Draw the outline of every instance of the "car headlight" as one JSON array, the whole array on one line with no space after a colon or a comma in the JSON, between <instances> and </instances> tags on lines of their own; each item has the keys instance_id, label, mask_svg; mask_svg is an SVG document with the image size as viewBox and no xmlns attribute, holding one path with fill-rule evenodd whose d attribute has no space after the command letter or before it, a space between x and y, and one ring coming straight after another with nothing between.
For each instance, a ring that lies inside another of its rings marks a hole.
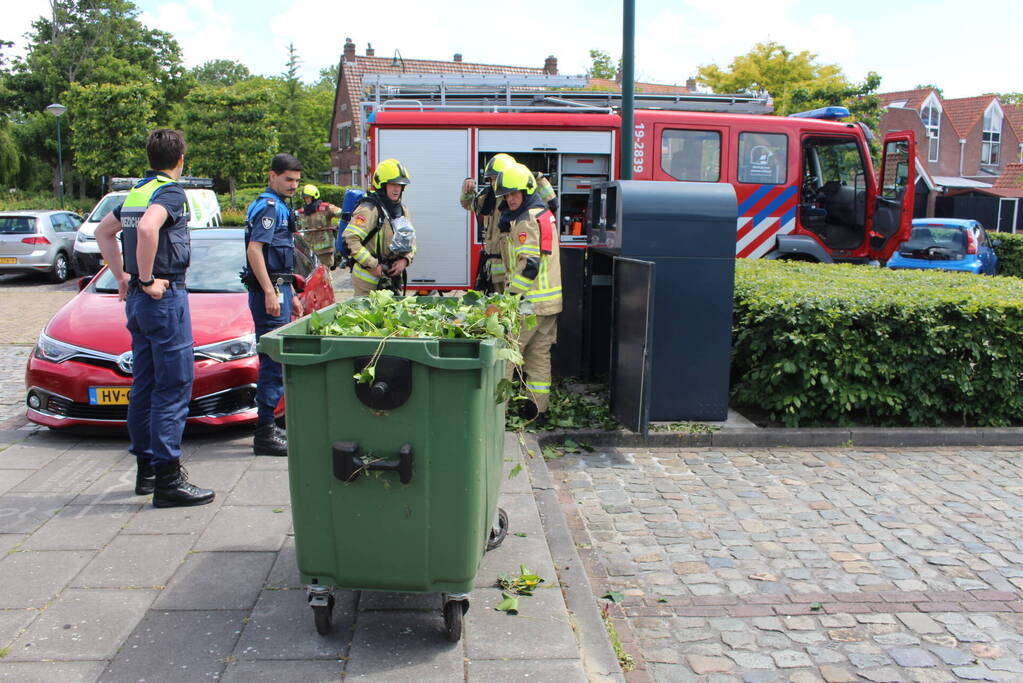
<instances>
[{"instance_id":1,"label":"car headlight","mask_svg":"<svg viewBox=\"0 0 1023 683\"><path fill-rule=\"evenodd\" d=\"M257 354L255 334L249 334L242 337L194 348L195 355L204 356L222 362L230 361L253 356Z\"/></svg>"},{"instance_id":2,"label":"car headlight","mask_svg":"<svg viewBox=\"0 0 1023 683\"><path fill-rule=\"evenodd\" d=\"M40 332L35 349L34 355L38 358L57 363L65 361L79 353L79 348L58 341L51 338Z\"/></svg>"}]
</instances>

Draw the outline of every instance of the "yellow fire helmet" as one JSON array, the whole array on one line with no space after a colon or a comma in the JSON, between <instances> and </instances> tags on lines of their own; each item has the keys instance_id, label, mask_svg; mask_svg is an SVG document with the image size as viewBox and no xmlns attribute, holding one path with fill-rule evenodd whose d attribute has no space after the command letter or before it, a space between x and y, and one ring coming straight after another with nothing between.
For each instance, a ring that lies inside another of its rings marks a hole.
<instances>
[{"instance_id":1,"label":"yellow fire helmet","mask_svg":"<svg viewBox=\"0 0 1023 683\"><path fill-rule=\"evenodd\" d=\"M372 189L375 190L379 189L388 183L396 183L400 185L408 185L410 182L410 177L404 165L392 158L380 162L374 171L372 179Z\"/></svg>"},{"instance_id":2,"label":"yellow fire helmet","mask_svg":"<svg viewBox=\"0 0 1023 683\"><path fill-rule=\"evenodd\" d=\"M529 169L524 165L519 163L510 166L498 174L495 192L496 196L504 196L515 190L522 191L524 195L532 195L535 191L537 186L535 177Z\"/></svg>"},{"instance_id":3,"label":"yellow fire helmet","mask_svg":"<svg viewBox=\"0 0 1023 683\"><path fill-rule=\"evenodd\" d=\"M488 162L484 171L484 178L490 178L495 177L502 171L517 162L510 154L500 153L493 156Z\"/></svg>"},{"instance_id":4,"label":"yellow fire helmet","mask_svg":"<svg viewBox=\"0 0 1023 683\"><path fill-rule=\"evenodd\" d=\"M309 196L315 199L319 199L320 193L316 185L308 184L303 187L302 196Z\"/></svg>"}]
</instances>

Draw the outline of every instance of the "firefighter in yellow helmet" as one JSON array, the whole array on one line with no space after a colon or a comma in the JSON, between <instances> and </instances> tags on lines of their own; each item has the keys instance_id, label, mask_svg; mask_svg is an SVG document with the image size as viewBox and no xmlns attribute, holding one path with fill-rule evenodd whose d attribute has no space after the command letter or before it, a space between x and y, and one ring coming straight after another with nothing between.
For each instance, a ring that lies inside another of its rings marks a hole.
<instances>
[{"instance_id":1,"label":"firefighter in yellow helmet","mask_svg":"<svg viewBox=\"0 0 1023 683\"><path fill-rule=\"evenodd\" d=\"M483 230L483 251L478 269L485 268L494 291L501 293L505 291L505 268L502 257L503 247L506 235L498 229L500 213L497 209L497 200L493 190L497 175L503 170L516 162L511 155L500 153L493 156L488 162L484 171L484 177L490 183L478 192L474 178L468 178L463 182L460 203L463 208L476 214ZM479 272L476 281L480 282Z\"/></svg>"},{"instance_id":2,"label":"firefighter in yellow helmet","mask_svg":"<svg viewBox=\"0 0 1023 683\"><path fill-rule=\"evenodd\" d=\"M307 184L302 189L304 206L298 211L301 231L307 243L316 254L319 261L329 270L333 263L334 244L336 239L336 228L332 228L332 220L339 217L341 213L340 208L320 199L319 189L315 185Z\"/></svg>"},{"instance_id":3,"label":"firefighter in yellow helmet","mask_svg":"<svg viewBox=\"0 0 1023 683\"><path fill-rule=\"evenodd\" d=\"M519 346L523 356L526 392L531 401L527 408L527 419L535 417L541 423L545 421L551 386L551 369L550 348L556 341L558 315L562 309L559 238L555 217L537 191L537 180L529 169L521 164L515 164L498 173L494 192L501 201L498 207L501 213L499 228L505 235L503 256L508 278L506 292L520 295L531 304L538 324L529 330L523 324L519 339Z\"/></svg>"},{"instance_id":4,"label":"firefighter in yellow helmet","mask_svg":"<svg viewBox=\"0 0 1023 683\"><path fill-rule=\"evenodd\" d=\"M376 289L391 289L399 292L403 289L404 271L411 264L416 252L415 232L408 209L402 201L404 189L410 182L410 176L405 166L395 159L386 159L378 164L372 176L371 189L359 202L342 236L353 258L352 281L356 296L363 296Z\"/></svg>"}]
</instances>

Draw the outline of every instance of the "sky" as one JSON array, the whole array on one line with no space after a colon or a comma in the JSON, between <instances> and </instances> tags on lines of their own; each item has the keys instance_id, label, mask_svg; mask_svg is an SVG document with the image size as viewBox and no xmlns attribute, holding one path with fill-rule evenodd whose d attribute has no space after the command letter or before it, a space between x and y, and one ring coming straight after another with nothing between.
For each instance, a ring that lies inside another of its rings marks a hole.
<instances>
[{"instance_id":1,"label":"sky","mask_svg":"<svg viewBox=\"0 0 1023 683\"><path fill-rule=\"evenodd\" d=\"M828 3L817 0L636 0L636 80L681 85L704 64L727 66L735 56L748 52L756 42L775 40L794 52L806 50L816 54L819 62L837 64L851 81L861 81L870 70L882 75L881 92L909 89L920 84L936 84L948 99L992 92L1023 91L1023 63L1015 36L1023 22L1023 3L1018 0L990 0L971 13L963 3L949 0L858 0L854 3ZM301 62L301 76L311 82L323 66L336 66L346 38L351 37L361 55L370 43L378 56L448 60L460 52L464 61L542 67L548 54L556 56L561 74L583 74L590 64L589 49L602 49L617 57L621 51L622 3L603 0L520 0L512 5L492 2L443 0L392 0L383 4L368 3L353 11L353 3L319 0L136 0L144 24L171 32L181 45L186 67L217 59L239 60L255 74L279 74L285 70L288 43L294 43ZM33 19L50 11L47 0L22 0L5 6L3 38L20 44Z\"/></svg>"}]
</instances>

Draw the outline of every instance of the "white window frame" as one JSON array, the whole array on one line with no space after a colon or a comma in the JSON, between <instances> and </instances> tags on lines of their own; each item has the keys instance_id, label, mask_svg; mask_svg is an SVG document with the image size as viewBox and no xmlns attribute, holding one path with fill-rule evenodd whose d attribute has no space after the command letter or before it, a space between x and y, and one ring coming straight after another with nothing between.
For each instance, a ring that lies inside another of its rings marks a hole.
<instances>
[{"instance_id":1,"label":"white window frame","mask_svg":"<svg viewBox=\"0 0 1023 683\"><path fill-rule=\"evenodd\" d=\"M1002 110L996 99L989 106L984 113L983 122L981 154L981 165L997 166L1000 162L1000 140L1004 117Z\"/></svg>"},{"instance_id":2,"label":"white window frame","mask_svg":"<svg viewBox=\"0 0 1023 683\"><path fill-rule=\"evenodd\" d=\"M938 162L940 153L940 138L941 118L943 111L940 101L933 91L925 100L920 111L920 116L928 138L928 162Z\"/></svg>"}]
</instances>

